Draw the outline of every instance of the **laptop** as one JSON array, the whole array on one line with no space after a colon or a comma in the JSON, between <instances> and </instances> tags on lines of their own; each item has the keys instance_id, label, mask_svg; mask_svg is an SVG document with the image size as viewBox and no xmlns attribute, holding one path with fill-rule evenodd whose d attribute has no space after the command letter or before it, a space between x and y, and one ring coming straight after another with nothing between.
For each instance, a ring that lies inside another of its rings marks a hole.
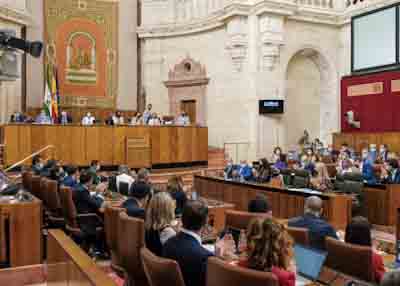
<instances>
[{"instance_id":1,"label":"laptop","mask_svg":"<svg viewBox=\"0 0 400 286\"><path fill-rule=\"evenodd\" d=\"M0 171L0 193L6 189L10 185L10 181L7 176L3 171Z\"/></svg>"},{"instance_id":2,"label":"laptop","mask_svg":"<svg viewBox=\"0 0 400 286\"><path fill-rule=\"evenodd\" d=\"M295 257L297 270L296 286L300 286L307 285L313 282L317 281L325 261L327 256L327 252L322 251L296 244L294 248Z\"/></svg>"}]
</instances>

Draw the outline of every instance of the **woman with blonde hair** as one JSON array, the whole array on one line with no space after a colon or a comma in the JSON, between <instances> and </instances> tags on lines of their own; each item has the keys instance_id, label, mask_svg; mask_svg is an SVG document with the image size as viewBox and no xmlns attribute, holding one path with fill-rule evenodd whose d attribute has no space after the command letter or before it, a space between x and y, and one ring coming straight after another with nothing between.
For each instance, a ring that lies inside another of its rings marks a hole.
<instances>
[{"instance_id":1,"label":"woman with blonde hair","mask_svg":"<svg viewBox=\"0 0 400 286\"><path fill-rule=\"evenodd\" d=\"M168 239L176 235L175 231L171 225L175 218L175 202L168 193L164 192L159 192L153 196L147 208L145 223L145 237L146 247L154 253L155 255L160 256L162 255L162 250L163 246Z\"/></svg>"},{"instance_id":2,"label":"woman with blonde hair","mask_svg":"<svg viewBox=\"0 0 400 286\"><path fill-rule=\"evenodd\" d=\"M252 221L249 225L247 237L247 242L248 256L247 261L241 261L239 265L252 269L262 271L267 271L273 273L278 279L280 286L295 286L296 277L295 276L296 271L293 262L294 253L293 248L293 241L284 225L271 218L268 218L264 220L259 220Z\"/></svg>"}]
</instances>

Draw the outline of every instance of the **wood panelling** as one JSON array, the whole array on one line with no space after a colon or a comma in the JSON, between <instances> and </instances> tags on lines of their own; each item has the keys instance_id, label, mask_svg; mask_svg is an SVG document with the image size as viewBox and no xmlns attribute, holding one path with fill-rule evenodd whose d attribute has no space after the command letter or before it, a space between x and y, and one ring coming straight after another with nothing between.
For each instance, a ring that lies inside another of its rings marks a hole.
<instances>
[{"instance_id":1,"label":"wood panelling","mask_svg":"<svg viewBox=\"0 0 400 286\"><path fill-rule=\"evenodd\" d=\"M47 157L54 157L64 164L88 165L91 160L99 160L102 165L115 165L126 164L126 146L127 138L134 137L149 137L151 148L151 165L161 164L186 163L208 161L208 129L201 127L186 127L164 126L159 127L141 126L109 126L99 125L87 127L76 125L5 125L1 127L4 131L5 153L5 162L8 166L49 145L54 145L56 148L47 152Z\"/></svg>"},{"instance_id":2,"label":"wood panelling","mask_svg":"<svg viewBox=\"0 0 400 286\"><path fill-rule=\"evenodd\" d=\"M400 207L400 185L395 184L391 185L385 185L384 188L376 187L377 188L372 187L364 188L365 201L366 209L367 207L368 218L371 223L381 225L396 226L397 222L397 211Z\"/></svg>"},{"instance_id":3,"label":"wood panelling","mask_svg":"<svg viewBox=\"0 0 400 286\"><path fill-rule=\"evenodd\" d=\"M334 148L338 150L342 143L347 143L350 147L354 147L356 152L361 152L362 148L366 148L371 144L378 144L376 145L384 144L388 144L389 150L400 154L400 132L379 132L375 133L371 132L372 133L362 132L354 132L352 133L333 133L333 142Z\"/></svg>"},{"instance_id":4,"label":"wood panelling","mask_svg":"<svg viewBox=\"0 0 400 286\"><path fill-rule=\"evenodd\" d=\"M1 227L0 232L2 234L0 242L0 249L5 249L8 245L9 258L11 267L15 267L29 265L40 264L42 259L42 246L41 225L42 227L41 201L35 198L34 198L32 202L19 202L4 200L0 202L0 221L4 222L0 224Z\"/></svg>"},{"instance_id":5,"label":"wood panelling","mask_svg":"<svg viewBox=\"0 0 400 286\"><path fill-rule=\"evenodd\" d=\"M227 181L215 177L195 176L194 183L194 188L202 197L214 199L234 204L237 210L247 211L249 201L254 198L256 194L261 194L267 196L272 206L273 216L282 219L286 219L302 215L304 212L304 205L305 199L311 194L301 191L294 191L276 187L272 187L267 185L259 185ZM350 196L338 194L320 194L319 197L324 201L324 211L323 216L334 226L339 229L344 229L351 218L351 211L352 201Z\"/></svg>"}]
</instances>

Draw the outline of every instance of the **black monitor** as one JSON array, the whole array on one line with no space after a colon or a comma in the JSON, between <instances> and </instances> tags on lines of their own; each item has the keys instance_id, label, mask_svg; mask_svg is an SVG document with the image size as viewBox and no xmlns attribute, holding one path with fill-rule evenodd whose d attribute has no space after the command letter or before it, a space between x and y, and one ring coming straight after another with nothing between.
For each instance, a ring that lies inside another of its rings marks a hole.
<instances>
[{"instance_id":1,"label":"black monitor","mask_svg":"<svg viewBox=\"0 0 400 286\"><path fill-rule=\"evenodd\" d=\"M282 100L260 100L259 103L259 114L283 114L284 112L284 101Z\"/></svg>"}]
</instances>

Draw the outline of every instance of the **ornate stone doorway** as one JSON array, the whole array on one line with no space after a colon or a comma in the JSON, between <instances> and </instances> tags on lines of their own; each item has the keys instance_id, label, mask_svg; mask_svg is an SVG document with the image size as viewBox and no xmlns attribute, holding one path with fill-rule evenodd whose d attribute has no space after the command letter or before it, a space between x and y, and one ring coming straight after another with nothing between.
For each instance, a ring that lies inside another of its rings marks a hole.
<instances>
[{"instance_id":1,"label":"ornate stone doorway","mask_svg":"<svg viewBox=\"0 0 400 286\"><path fill-rule=\"evenodd\" d=\"M200 63L195 61L191 57L187 57L179 63L169 72L168 81L164 82L165 85L168 89L170 108L170 115L177 116L182 111L186 111L191 117L190 119L193 124L207 125L206 101L207 87L209 80L207 76L206 69Z\"/></svg>"}]
</instances>

